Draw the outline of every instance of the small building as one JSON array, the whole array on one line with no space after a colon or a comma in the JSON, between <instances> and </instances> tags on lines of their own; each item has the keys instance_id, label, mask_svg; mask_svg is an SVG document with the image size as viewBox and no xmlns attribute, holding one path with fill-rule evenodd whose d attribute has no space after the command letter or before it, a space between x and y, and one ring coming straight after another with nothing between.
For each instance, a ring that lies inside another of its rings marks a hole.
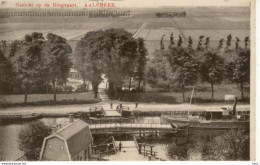
<instances>
[{"instance_id":1,"label":"small building","mask_svg":"<svg viewBox=\"0 0 260 165\"><path fill-rule=\"evenodd\" d=\"M69 78L73 79L80 80L82 79L79 72L74 68L71 68L69 74Z\"/></svg>"},{"instance_id":2,"label":"small building","mask_svg":"<svg viewBox=\"0 0 260 165\"><path fill-rule=\"evenodd\" d=\"M74 122L70 118L70 124L69 124L58 130L54 129L51 135L45 138L42 147L40 155L40 160L45 161L82 161L89 160L92 152L91 148L93 143L93 140L91 132L88 124L82 120L78 120Z\"/></svg>"}]
</instances>

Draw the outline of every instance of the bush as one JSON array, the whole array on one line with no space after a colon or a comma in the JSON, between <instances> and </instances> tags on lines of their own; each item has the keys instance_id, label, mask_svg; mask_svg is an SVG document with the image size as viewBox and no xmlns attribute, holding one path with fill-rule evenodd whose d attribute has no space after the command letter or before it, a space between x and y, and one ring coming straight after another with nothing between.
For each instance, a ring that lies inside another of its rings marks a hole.
<instances>
[{"instance_id":1,"label":"bush","mask_svg":"<svg viewBox=\"0 0 260 165\"><path fill-rule=\"evenodd\" d=\"M70 85L66 85L68 86L65 86L65 92L68 93L72 93L73 89L74 88Z\"/></svg>"},{"instance_id":2,"label":"bush","mask_svg":"<svg viewBox=\"0 0 260 165\"><path fill-rule=\"evenodd\" d=\"M23 126L19 133L18 134L18 138L17 140L19 149L22 151L24 151L27 158L27 159L32 160L38 160L40 152L44 138L51 134L51 128L47 126L41 121L37 120Z\"/></svg>"},{"instance_id":3,"label":"bush","mask_svg":"<svg viewBox=\"0 0 260 165\"><path fill-rule=\"evenodd\" d=\"M78 92L82 92L87 91L89 90L85 90L83 89L87 87L85 86L84 88L84 84L82 84L78 86L77 87L76 91Z\"/></svg>"},{"instance_id":4,"label":"bush","mask_svg":"<svg viewBox=\"0 0 260 165\"><path fill-rule=\"evenodd\" d=\"M207 144L207 152L205 155L206 159L211 160L249 160L249 135L248 131L242 130L232 130L220 136L216 137L212 141Z\"/></svg>"}]
</instances>

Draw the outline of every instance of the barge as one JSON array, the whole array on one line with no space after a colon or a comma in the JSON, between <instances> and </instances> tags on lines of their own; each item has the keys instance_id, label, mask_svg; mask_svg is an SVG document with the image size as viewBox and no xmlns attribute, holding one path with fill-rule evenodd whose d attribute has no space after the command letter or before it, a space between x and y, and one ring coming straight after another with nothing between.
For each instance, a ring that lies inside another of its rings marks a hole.
<instances>
[{"instance_id":1,"label":"barge","mask_svg":"<svg viewBox=\"0 0 260 165\"><path fill-rule=\"evenodd\" d=\"M226 107L221 107L217 109L206 110L198 112L194 112L190 113L191 112L183 113L187 115L163 115L162 114L161 119L169 123L184 123L189 124L189 128L204 129L223 129L238 128L242 128L249 129L250 125L250 111L241 111L237 112L236 110L237 98L234 99L234 104L232 108Z\"/></svg>"}]
</instances>

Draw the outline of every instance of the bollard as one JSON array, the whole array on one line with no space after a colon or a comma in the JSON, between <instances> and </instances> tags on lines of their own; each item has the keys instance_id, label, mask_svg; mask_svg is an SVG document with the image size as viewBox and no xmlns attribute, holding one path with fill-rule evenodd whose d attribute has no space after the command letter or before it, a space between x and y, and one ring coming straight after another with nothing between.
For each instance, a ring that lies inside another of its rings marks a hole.
<instances>
[{"instance_id":1,"label":"bollard","mask_svg":"<svg viewBox=\"0 0 260 165\"><path fill-rule=\"evenodd\" d=\"M113 108L113 103L111 101L110 106L112 110Z\"/></svg>"},{"instance_id":2,"label":"bollard","mask_svg":"<svg viewBox=\"0 0 260 165\"><path fill-rule=\"evenodd\" d=\"M145 147L145 143L144 145L144 158L146 154Z\"/></svg>"},{"instance_id":3,"label":"bollard","mask_svg":"<svg viewBox=\"0 0 260 165\"><path fill-rule=\"evenodd\" d=\"M151 161L151 155L149 155L149 161Z\"/></svg>"},{"instance_id":4,"label":"bollard","mask_svg":"<svg viewBox=\"0 0 260 165\"><path fill-rule=\"evenodd\" d=\"M119 147L119 151L121 151L122 145L120 140Z\"/></svg>"},{"instance_id":5,"label":"bollard","mask_svg":"<svg viewBox=\"0 0 260 165\"><path fill-rule=\"evenodd\" d=\"M135 108L138 108L138 102L135 103Z\"/></svg>"},{"instance_id":6,"label":"bollard","mask_svg":"<svg viewBox=\"0 0 260 165\"><path fill-rule=\"evenodd\" d=\"M189 142L189 126L187 126L186 131L187 143Z\"/></svg>"},{"instance_id":7,"label":"bollard","mask_svg":"<svg viewBox=\"0 0 260 165\"><path fill-rule=\"evenodd\" d=\"M109 157L109 144L107 144L107 154Z\"/></svg>"}]
</instances>

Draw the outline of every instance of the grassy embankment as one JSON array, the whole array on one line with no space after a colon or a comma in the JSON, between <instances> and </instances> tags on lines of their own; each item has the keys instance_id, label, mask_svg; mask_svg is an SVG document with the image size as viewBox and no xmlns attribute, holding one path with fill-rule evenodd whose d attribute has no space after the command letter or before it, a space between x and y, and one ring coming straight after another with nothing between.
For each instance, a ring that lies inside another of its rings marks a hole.
<instances>
[{"instance_id":1,"label":"grassy embankment","mask_svg":"<svg viewBox=\"0 0 260 165\"><path fill-rule=\"evenodd\" d=\"M161 89L149 89L149 87L145 93L124 93L122 97L119 99L122 101L137 102L144 103L149 103L153 102L158 103L167 103L178 104L183 103L182 93L180 89L163 90ZM242 101L241 98L241 93L239 88L235 85L217 85L215 86L214 87L214 103L226 103L228 102L224 100L225 95L234 95L238 97L238 101ZM209 85L205 85L197 88L197 92L196 93L193 97L192 103L212 103L211 98L211 89ZM185 94L186 102L189 102L192 90L192 86L190 86L186 88ZM246 87L244 91L244 96L245 98L243 102L245 103L249 103L250 94L249 93L249 87Z\"/></svg>"},{"instance_id":2,"label":"grassy embankment","mask_svg":"<svg viewBox=\"0 0 260 165\"><path fill-rule=\"evenodd\" d=\"M84 93L79 93L61 94L57 94L57 99L56 103L54 103L53 98L53 94L32 94L28 95L28 100L27 105L34 105L32 106L41 105L60 105L79 104L88 104L100 102L102 100L98 97L99 98L95 99L94 96L93 92L88 92ZM0 107L23 106L24 104L24 95L1 95L0 98Z\"/></svg>"}]
</instances>

